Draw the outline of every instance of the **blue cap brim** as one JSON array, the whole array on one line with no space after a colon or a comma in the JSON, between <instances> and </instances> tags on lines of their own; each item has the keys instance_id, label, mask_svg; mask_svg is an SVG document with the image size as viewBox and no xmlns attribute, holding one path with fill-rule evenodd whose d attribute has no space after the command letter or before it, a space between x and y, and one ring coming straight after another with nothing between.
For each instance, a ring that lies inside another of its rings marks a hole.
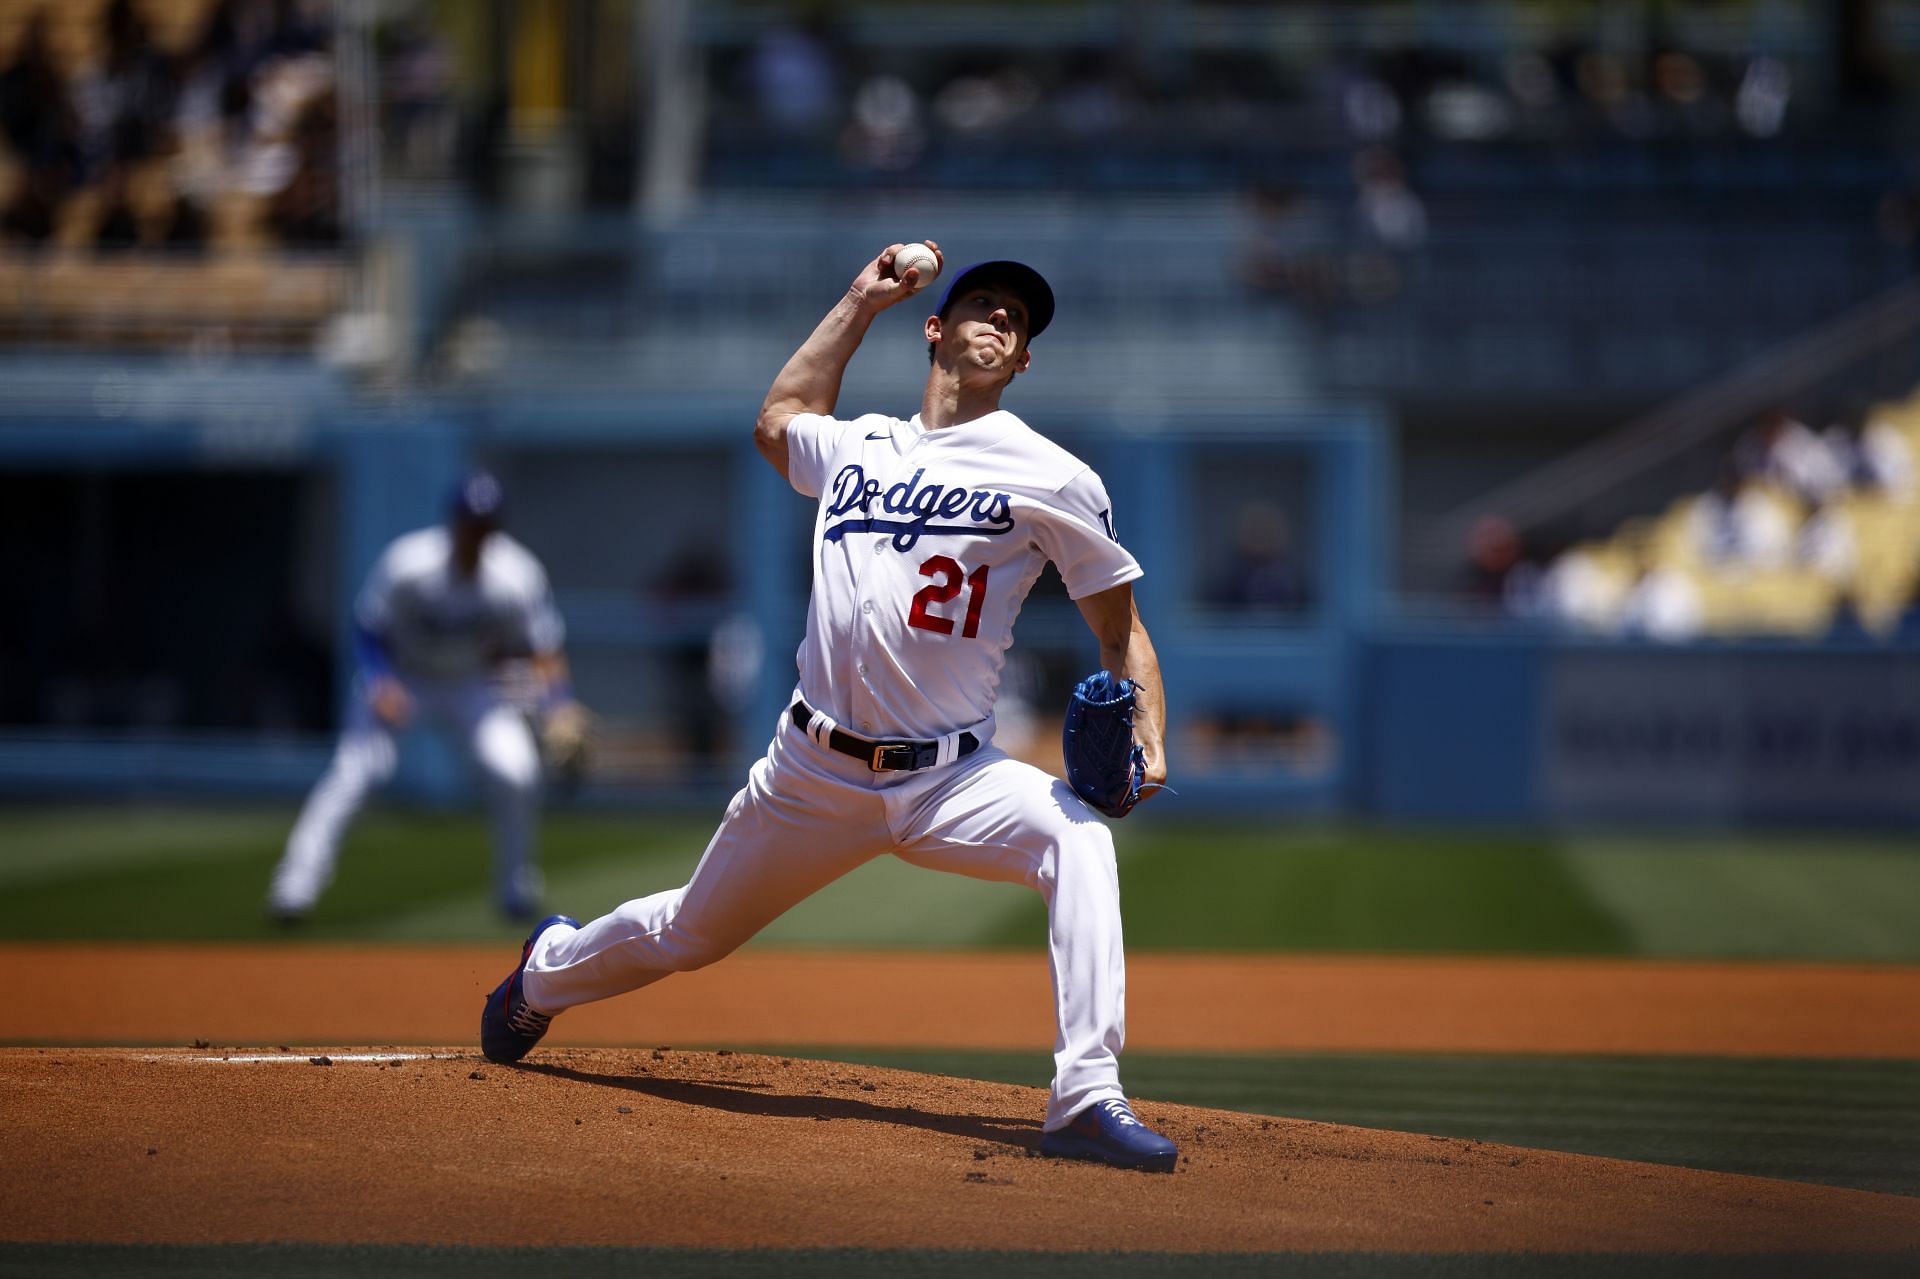
<instances>
[{"instance_id":1,"label":"blue cap brim","mask_svg":"<svg viewBox=\"0 0 1920 1279\"><path fill-rule=\"evenodd\" d=\"M1026 264L1009 260L993 260L970 265L955 276L942 297L937 312L944 318L954 297L971 284L988 283L1002 285L1019 294L1029 306L1027 341L1035 339L1050 323L1055 311L1054 295L1044 276Z\"/></svg>"}]
</instances>

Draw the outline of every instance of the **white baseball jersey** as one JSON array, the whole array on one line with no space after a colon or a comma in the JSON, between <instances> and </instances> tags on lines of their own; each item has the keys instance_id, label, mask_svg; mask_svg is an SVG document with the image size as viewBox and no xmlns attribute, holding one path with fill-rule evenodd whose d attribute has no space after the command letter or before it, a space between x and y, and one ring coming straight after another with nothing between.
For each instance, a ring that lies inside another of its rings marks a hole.
<instances>
[{"instance_id":1,"label":"white baseball jersey","mask_svg":"<svg viewBox=\"0 0 1920 1279\"><path fill-rule=\"evenodd\" d=\"M684 887L639 897L580 927L558 923L536 935L523 966L523 993L530 1006L549 1015L709 964L741 945L793 905L876 856L892 855L917 866L1029 887L1045 900L1058 1030L1045 1128L1057 1132L1088 1106L1123 1098L1117 1061L1125 1040L1125 969L1117 867L1111 833L1065 783L992 745L989 721L1017 612L1047 560L1054 561L1074 599L1136 579L1141 567L1115 539L1106 491L1092 470L1003 410L964 424L930 431L917 418L796 416L787 425L788 477L796 490L818 499L813 592L799 662L801 694L817 713L864 737L953 740L961 729L976 729L980 746L912 771L876 771L781 712L767 756L756 764Z\"/></svg>"},{"instance_id":2,"label":"white baseball jersey","mask_svg":"<svg viewBox=\"0 0 1920 1279\"><path fill-rule=\"evenodd\" d=\"M874 413L848 422L807 413L787 424L788 477L795 490L817 499L814 578L805 636L798 653L801 696L848 730L872 737L935 738L991 719L1002 666L1020 607L1047 561L1055 562L1071 598L1078 599L1141 577L1141 567L1115 536L1110 502L1100 478L1085 464L1004 409L962 424L928 431L917 416L905 421Z\"/></svg>"},{"instance_id":3,"label":"white baseball jersey","mask_svg":"<svg viewBox=\"0 0 1920 1279\"><path fill-rule=\"evenodd\" d=\"M407 679L456 680L485 676L502 658L559 651L564 639L564 627L553 604L545 572L535 556L503 532L490 533L483 544L477 573L470 579L459 576L452 567L452 536L444 526L435 526L404 535L387 547L356 601L356 620L383 640L396 673Z\"/></svg>"}]
</instances>

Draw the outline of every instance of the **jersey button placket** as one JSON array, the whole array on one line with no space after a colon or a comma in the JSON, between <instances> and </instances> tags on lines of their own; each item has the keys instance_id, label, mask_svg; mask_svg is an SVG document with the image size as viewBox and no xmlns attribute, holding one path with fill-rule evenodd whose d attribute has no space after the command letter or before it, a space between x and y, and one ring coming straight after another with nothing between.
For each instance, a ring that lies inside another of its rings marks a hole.
<instances>
[{"instance_id":1,"label":"jersey button placket","mask_svg":"<svg viewBox=\"0 0 1920 1279\"><path fill-rule=\"evenodd\" d=\"M868 666L863 657L871 638L871 621L849 627L854 669L859 679L859 686L852 690L852 707L862 732L871 733L873 729L872 711L874 704L873 692L867 680ZM859 610L863 618L870 619L874 611L872 599L860 599ZM885 534L875 540L875 555L883 553L889 540Z\"/></svg>"}]
</instances>

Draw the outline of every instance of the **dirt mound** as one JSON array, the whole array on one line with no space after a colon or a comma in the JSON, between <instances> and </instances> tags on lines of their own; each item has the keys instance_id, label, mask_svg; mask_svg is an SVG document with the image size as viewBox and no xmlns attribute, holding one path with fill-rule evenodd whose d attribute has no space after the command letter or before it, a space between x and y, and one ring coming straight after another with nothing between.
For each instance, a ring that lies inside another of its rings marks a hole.
<instances>
[{"instance_id":1,"label":"dirt mound","mask_svg":"<svg viewBox=\"0 0 1920 1279\"><path fill-rule=\"evenodd\" d=\"M724 1052L541 1049L525 1067L497 1067L464 1050L302 1050L289 1051L0 1050L0 1125L8 1135L8 1158L0 1162L1 1240L153 1243L328 1242L520 1245L590 1244L719 1247L913 1247L1060 1250L1764 1253L1920 1249L1920 1199L1139 1101L1139 1113L1183 1148L1175 1175L1139 1174L1036 1157L1044 1098L1038 1090L858 1066Z\"/></svg>"}]
</instances>

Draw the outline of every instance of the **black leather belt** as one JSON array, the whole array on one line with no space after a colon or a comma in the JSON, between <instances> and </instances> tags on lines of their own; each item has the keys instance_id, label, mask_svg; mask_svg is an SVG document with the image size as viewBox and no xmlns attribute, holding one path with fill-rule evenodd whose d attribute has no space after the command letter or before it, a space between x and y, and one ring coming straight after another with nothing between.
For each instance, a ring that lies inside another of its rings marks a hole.
<instances>
[{"instance_id":1,"label":"black leather belt","mask_svg":"<svg viewBox=\"0 0 1920 1279\"><path fill-rule=\"evenodd\" d=\"M873 771L911 771L933 766L938 760L939 741L881 741L871 740L834 728L830 732L827 744L835 751L863 761ZM808 732L815 713L803 700L796 700L789 712L794 725L803 732ZM978 749L979 741L970 731L958 735L955 758L963 757Z\"/></svg>"}]
</instances>

